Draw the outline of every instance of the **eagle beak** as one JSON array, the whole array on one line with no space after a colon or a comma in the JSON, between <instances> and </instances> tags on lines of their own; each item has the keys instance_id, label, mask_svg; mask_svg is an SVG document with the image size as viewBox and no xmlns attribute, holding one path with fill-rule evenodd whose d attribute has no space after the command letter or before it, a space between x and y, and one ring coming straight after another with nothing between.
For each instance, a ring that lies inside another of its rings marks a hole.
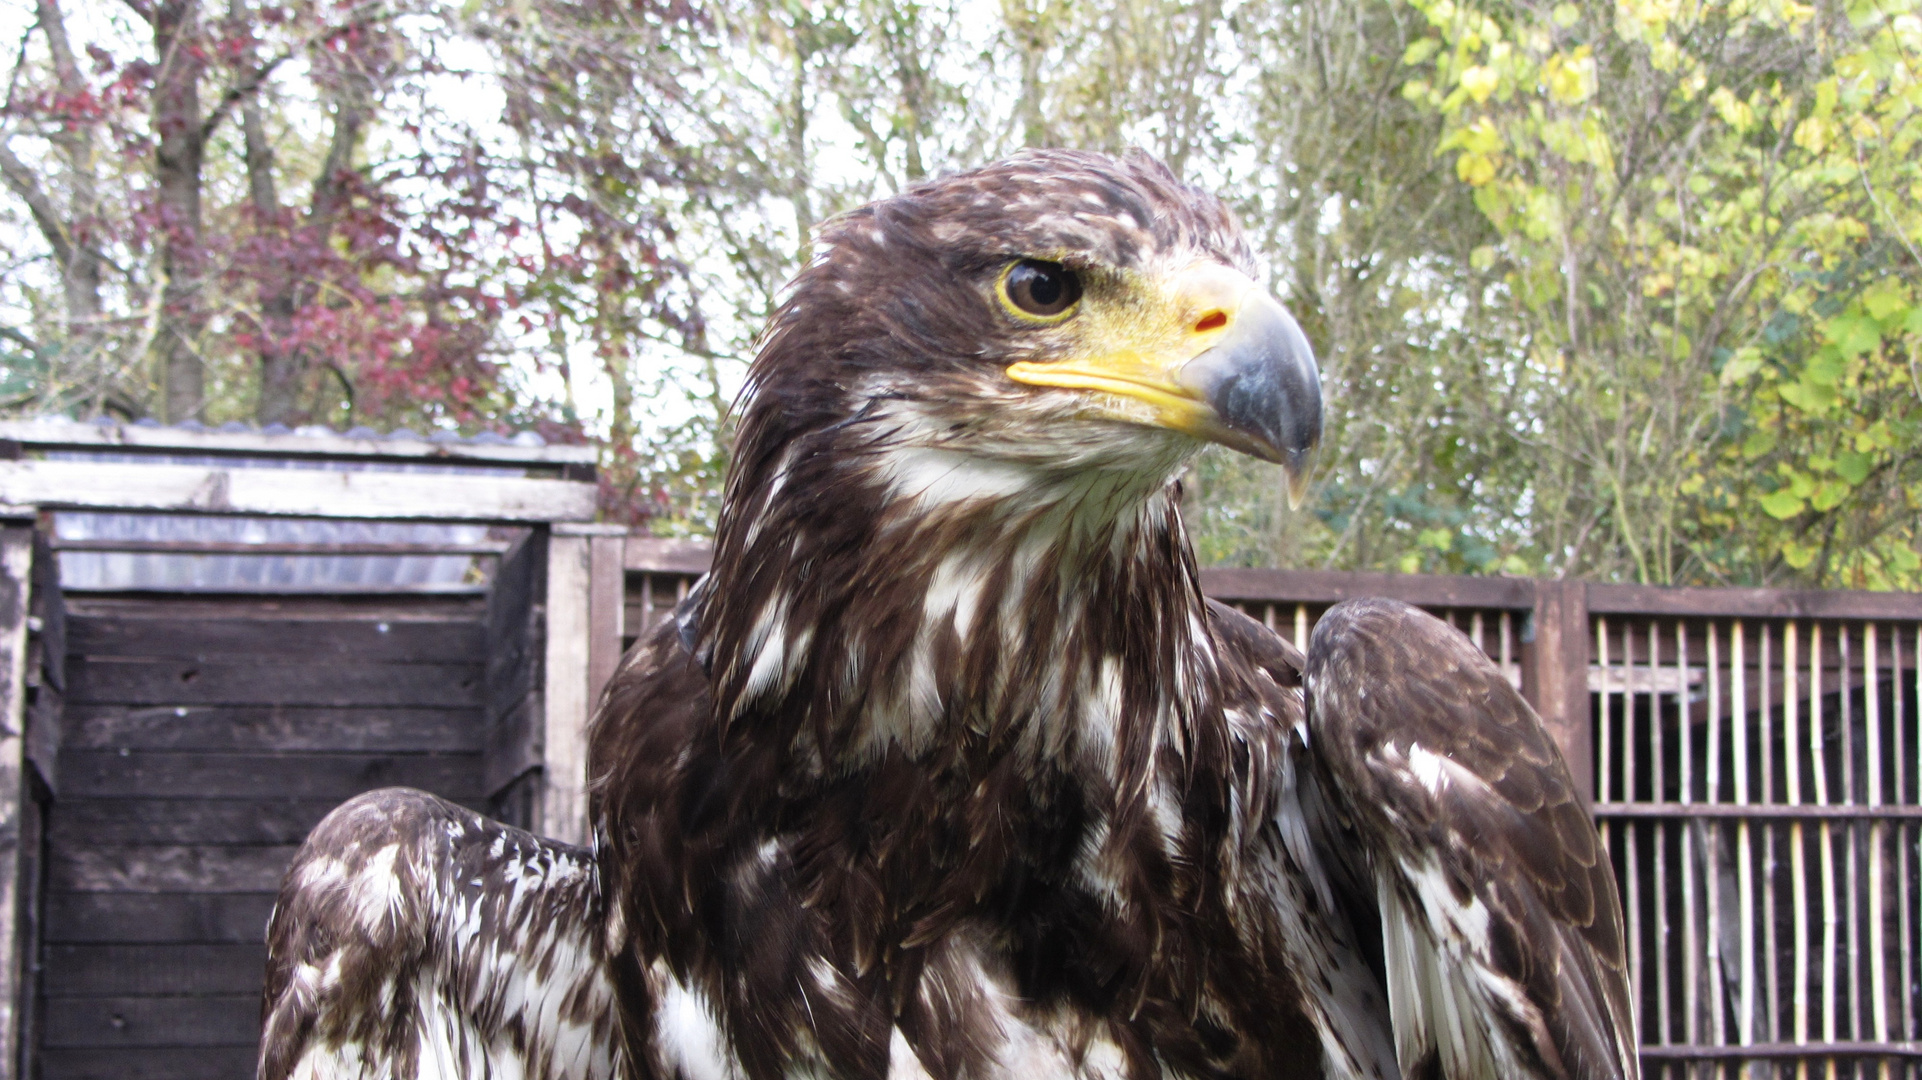
<instances>
[{"instance_id":1,"label":"eagle beak","mask_svg":"<svg viewBox=\"0 0 1922 1080\"><path fill-rule=\"evenodd\" d=\"M1115 411L1120 417L1144 421L1283 465L1291 507L1298 507L1306 491L1311 456L1322 433L1322 399L1318 372L1310 345L1298 324L1279 303L1242 274L1216 262L1196 263L1172 277L1165 300L1179 319L1177 332L1151 346L1096 349L1095 354L1049 363L1019 362L1006 369L1011 379L1027 384L1101 391L1151 407L1143 417L1138 404Z\"/></svg>"}]
</instances>

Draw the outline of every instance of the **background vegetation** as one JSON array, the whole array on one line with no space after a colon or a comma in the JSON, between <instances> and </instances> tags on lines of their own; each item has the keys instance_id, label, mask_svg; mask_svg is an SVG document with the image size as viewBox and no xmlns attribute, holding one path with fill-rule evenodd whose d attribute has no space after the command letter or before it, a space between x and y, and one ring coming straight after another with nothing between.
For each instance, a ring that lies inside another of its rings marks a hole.
<instances>
[{"instance_id":1,"label":"background vegetation","mask_svg":"<svg viewBox=\"0 0 1922 1080\"><path fill-rule=\"evenodd\" d=\"M1198 542L1209 561L1701 583L1922 587L1922 156L1922 3L1644 0L1555 4L1508 0L999 0L466 0L41 0L0 28L17 38L0 125L0 407L16 413L473 431L527 427L603 445L606 513L675 534L711 527L731 397L758 327L822 218L930 175L1033 145L1143 146L1234 202L1324 361L1332 421L1312 502L1291 516L1268 469L1226 454L1205 457L1188 484Z\"/></svg>"}]
</instances>

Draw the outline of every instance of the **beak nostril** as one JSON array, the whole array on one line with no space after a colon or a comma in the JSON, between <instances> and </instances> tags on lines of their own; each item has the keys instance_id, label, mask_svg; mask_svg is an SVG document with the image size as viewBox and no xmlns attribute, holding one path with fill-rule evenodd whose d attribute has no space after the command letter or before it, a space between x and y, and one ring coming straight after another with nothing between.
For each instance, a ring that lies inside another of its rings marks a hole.
<instances>
[{"instance_id":1,"label":"beak nostril","mask_svg":"<svg viewBox=\"0 0 1922 1080\"><path fill-rule=\"evenodd\" d=\"M1201 317L1196 323L1194 328L1196 332L1206 332L1222 328L1228 323L1228 316L1224 311L1214 310Z\"/></svg>"}]
</instances>

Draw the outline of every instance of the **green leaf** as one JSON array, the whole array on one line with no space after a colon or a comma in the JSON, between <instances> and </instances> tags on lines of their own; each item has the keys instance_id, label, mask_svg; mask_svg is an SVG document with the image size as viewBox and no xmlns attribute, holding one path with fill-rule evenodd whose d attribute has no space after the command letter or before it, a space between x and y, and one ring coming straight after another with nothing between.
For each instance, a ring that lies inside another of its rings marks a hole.
<instances>
[{"instance_id":1,"label":"green leaf","mask_svg":"<svg viewBox=\"0 0 1922 1080\"><path fill-rule=\"evenodd\" d=\"M1834 466L1836 473L1851 486L1859 486L1866 480L1870 470L1872 459L1868 454L1851 451L1844 451L1836 455Z\"/></svg>"},{"instance_id":2,"label":"green leaf","mask_svg":"<svg viewBox=\"0 0 1922 1080\"><path fill-rule=\"evenodd\" d=\"M1846 372L1846 361L1842 355L1831 349L1823 349L1817 351L1809 360L1803 377L1804 381L1827 387L1835 386Z\"/></svg>"},{"instance_id":3,"label":"green leaf","mask_svg":"<svg viewBox=\"0 0 1922 1080\"><path fill-rule=\"evenodd\" d=\"M1861 316L1840 316L1823 323L1823 333L1840 351L1843 358L1852 357L1876 348L1881 341L1881 326L1873 319Z\"/></svg>"},{"instance_id":4,"label":"green leaf","mask_svg":"<svg viewBox=\"0 0 1922 1080\"><path fill-rule=\"evenodd\" d=\"M1826 512L1833 509L1846 499L1850 489L1847 485L1830 480L1824 480L1817 486L1810 499L1811 507L1820 512Z\"/></svg>"},{"instance_id":5,"label":"green leaf","mask_svg":"<svg viewBox=\"0 0 1922 1080\"><path fill-rule=\"evenodd\" d=\"M1795 495L1788 488L1783 488L1762 497L1759 502L1764 511L1778 520L1786 520L1796 517L1803 510L1803 500Z\"/></svg>"},{"instance_id":6,"label":"green leaf","mask_svg":"<svg viewBox=\"0 0 1922 1080\"><path fill-rule=\"evenodd\" d=\"M1835 401L1837 396L1833 388L1828 386L1804 381L1782 385L1778 391L1784 401L1804 412L1815 414L1826 412Z\"/></svg>"},{"instance_id":7,"label":"green leaf","mask_svg":"<svg viewBox=\"0 0 1922 1080\"><path fill-rule=\"evenodd\" d=\"M1885 320L1908 307L1908 299L1900 282L1892 277L1886 277L1871 285L1861 296L1861 302L1864 309L1876 320Z\"/></svg>"},{"instance_id":8,"label":"green leaf","mask_svg":"<svg viewBox=\"0 0 1922 1080\"><path fill-rule=\"evenodd\" d=\"M1791 541L1783 543L1782 550L1784 559L1793 569L1804 569L1812 563L1817 552L1816 547L1803 545Z\"/></svg>"},{"instance_id":9,"label":"green leaf","mask_svg":"<svg viewBox=\"0 0 1922 1080\"><path fill-rule=\"evenodd\" d=\"M1440 47L1441 43L1439 39L1430 37L1424 37L1413 42L1407 47L1402 58L1402 64L1410 66L1420 64L1433 56Z\"/></svg>"},{"instance_id":10,"label":"green leaf","mask_svg":"<svg viewBox=\"0 0 1922 1080\"><path fill-rule=\"evenodd\" d=\"M1759 349L1749 346L1738 350L1724 366L1720 374L1720 381L1724 386L1738 385L1761 368L1764 359Z\"/></svg>"},{"instance_id":11,"label":"green leaf","mask_svg":"<svg viewBox=\"0 0 1922 1080\"><path fill-rule=\"evenodd\" d=\"M1744 458L1752 461L1773 451L1777 444L1777 437L1774 431L1765 429L1756 429L1743 443L1741 451Z\"/></svg>"}]
</instances>

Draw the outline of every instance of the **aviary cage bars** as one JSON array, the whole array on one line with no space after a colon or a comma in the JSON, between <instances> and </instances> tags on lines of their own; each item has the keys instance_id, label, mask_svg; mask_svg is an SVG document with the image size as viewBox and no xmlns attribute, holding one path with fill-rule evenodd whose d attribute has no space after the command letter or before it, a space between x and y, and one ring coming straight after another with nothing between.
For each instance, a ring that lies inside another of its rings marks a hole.
<instances>
[{"instance_id":1,"label":"aviary cage bars","mask_svg":"<svg viewBox=\"0 0 1922 1080\"><path fill-rule=\"evenodd\" d=\"M1305 647L1315 623L1335 602L1357 596L1391 596L1428 609L1468 635L1544 715L1587 793L1622 890L1645 1076L1674 1080L1922 1077L1922 595L1749 589L1673 589L1429 576L1207 569L1203 588ZM628 639L671 611L707 563L703 544L630 538L626 546Z\"/></svg>"},{"instance_id":2,"label":"aviary cage bars","mask_svg":"<svg viewBox=\"0 0 1922 1080\"><path fill-rule=\"evenodd\" d=\"M1594 618L1596 815L1623 886L1647 1070L1658 1075L1725 1075L1740 1067L1750 1075L1912 1075L1922 1070L1922 967L1922 738L1918 738L1917 701L1922 622L1914 618L1680 617L1616 612Z\"/></svg>"}]
</instances>

